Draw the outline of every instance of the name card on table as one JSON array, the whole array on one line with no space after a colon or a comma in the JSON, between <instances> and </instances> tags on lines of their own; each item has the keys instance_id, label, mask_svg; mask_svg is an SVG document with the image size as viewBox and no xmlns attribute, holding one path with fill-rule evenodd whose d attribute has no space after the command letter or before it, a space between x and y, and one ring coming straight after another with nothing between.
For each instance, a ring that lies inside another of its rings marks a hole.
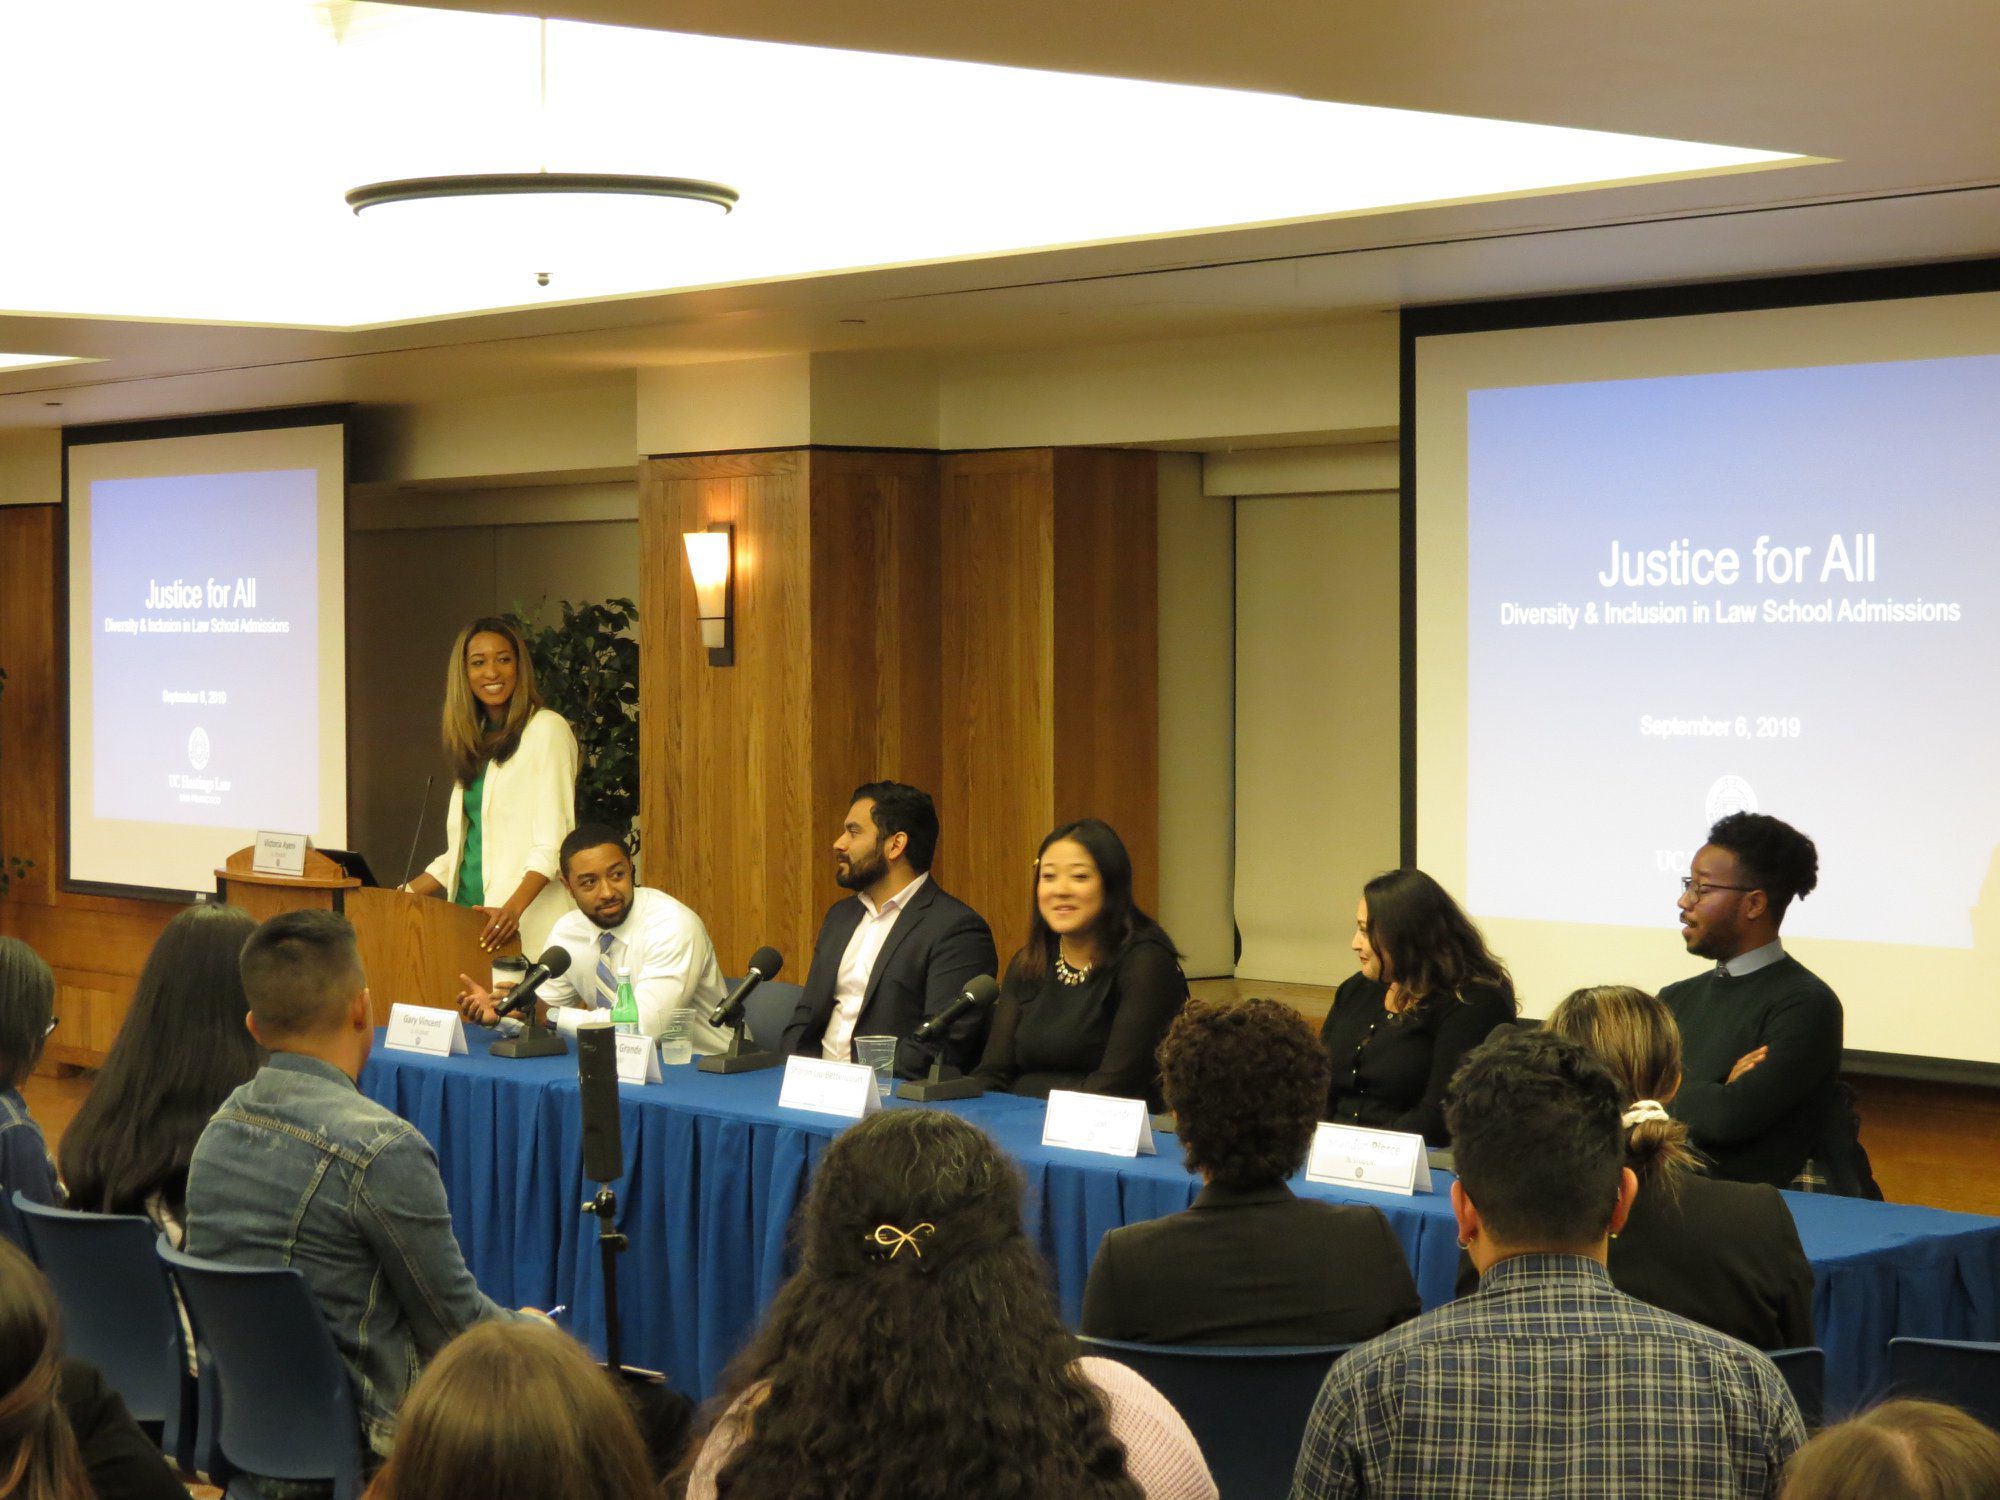
<instances>
[{"instance_id":1,"label":"name card on table","mask_svg":"<svg viewBox=\"0 0 2000 1500\"><path fill-rule=\"evenodd\" d=\"M1146 1101L1054 1089L1049 1093L1042 1144L1127 1157L1157 1154Z\"/></svg>"},{"instance_id":2,"label":"name card on table","mask_svg":"<svg viewBox=\"0 0 2000 1500\"><path fill-rule=\"evenodd\" d=\"M438 1056L468 1053L461 1015L454 1009L425 1007L399 1003L392 1005L386 1032L385 1045L388 1049L409 1051Z\"/></svg>"},{"instance_id":3,"label":"name card on table","mask_svg":"<svg viewBox=\"0 0 2000 1500\"><path fill-rule=\"evenodd\" d=\"M299 876L303 875L309 840L308 835L259 830L253 843L253 873Z\"/></svg>"},{"instance_id":4,"label":"name card on table","mask_svg":"<svg viewBox=\"0 0 2000 1500\"><path fill-rule=\"evenodd\" d=\"M794 1055L787 1060L778 1103L780 1107L858 1119L882 1107L875 1070L867 1066Z\"/></svg>"},{"instance_id":5,"label":"name card on table","mask_svg":"<svg viewBox=\"0 0 2000 1500\"><path fill-rule=\"evenodd\" d=\"M1420 1134L1352 1127L1328 1122L1318 1125L1307 1163L1306 1176L1309 1181L1403 1195L1432 1191L1426 1144Z\"/></svg>"},{"instance_id":6,"label":"name card on table","mask_svg":"<svg viewBox=\"0 0 2000 1500\"><path fill-rule=\"evenodd\" d=\"M662 1081L658 1048L653 1038L644 1034L616 1033L614 1037L619 1082L629 1084L657 1083Z\"/></svg>"}]
</instances>

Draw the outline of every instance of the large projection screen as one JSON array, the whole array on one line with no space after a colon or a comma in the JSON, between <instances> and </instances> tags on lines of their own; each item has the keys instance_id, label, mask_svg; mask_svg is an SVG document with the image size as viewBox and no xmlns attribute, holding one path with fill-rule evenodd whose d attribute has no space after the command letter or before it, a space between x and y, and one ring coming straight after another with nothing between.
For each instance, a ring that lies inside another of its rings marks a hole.
<instances>
[{"instance_id":1,"label":"large projection screen","mask_svg":"<svg viewBox=\"0 0 2000 1500\"><path fill-rule=\"evenodd\" d=\"M323 848L346 844L344 588L345 428L340 413L318 410L75 430L65 433L68 623L66 886L79 889L180 898L215 889L215 868L262 829L308 834Z\"/></svg>"},{"instance_id":2,"label":"large projection screen","mask_svg":"<svg viewBox=\"0 0 2000 1500\"><path fill-rule=\"evenodd\" d=\"M1653 316L1495 326L1495 309L1441 311L1405 326L1414 589L1415 858L1463 898L1515 973L1530 1015L1582 984L1625 982L1653 990L1703 967L1681 945L1675 905L1680 878L1714 818L1743 807L1785 818L1818 842L1821 885L1786 917L1786 946L1842 995L1849 1052L1976 1065L2000 1064L2000 607L1988 576L2000 561L2000 291L1884 296L1879 287L1862 300Z\"/></svg>"}]
</instances>

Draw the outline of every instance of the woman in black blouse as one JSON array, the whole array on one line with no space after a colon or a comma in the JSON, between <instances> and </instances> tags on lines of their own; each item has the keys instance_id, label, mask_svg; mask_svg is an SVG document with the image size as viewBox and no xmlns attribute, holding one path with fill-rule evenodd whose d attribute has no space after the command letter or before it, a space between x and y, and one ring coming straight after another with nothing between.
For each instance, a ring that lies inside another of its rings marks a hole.
<instances>
[{"instance_id":1,"label":"woman in black blouse","mask_svg":"<svg viewBox=\"0 0 2000 1500\"><path fill-rule=\"evenodd\" d=\"M1449 1144L1442 1108L1445 1087L1464 1054L1518 1012L1510 976L1457 903L1429 876L1413 868L1380 874L1363 886L1352 943L1361 971L1340 986L1320 1034L1333 1066L1324 1117L1334 1122L1423 1134L1432 1145Z\"/></svg>"},{"instance_id":2,"label":"woman in black blouse","mask_svg":"<svg viewBox=\"0 0 2000 1500\"><path fill-rule=\"evenodd\" d=\"M1058 1088L1147 1100L1154 1110L1161 1108L1157 1045L1188 996L1175 948L1163 929L1134 903L1131 858L1116 832L1099 819L1085 819L1058 827L1045 838L1038 853L1029 940L1009 962L978 1075L994 1088L1039 1098Z\"/></svg>"}]
</instances>

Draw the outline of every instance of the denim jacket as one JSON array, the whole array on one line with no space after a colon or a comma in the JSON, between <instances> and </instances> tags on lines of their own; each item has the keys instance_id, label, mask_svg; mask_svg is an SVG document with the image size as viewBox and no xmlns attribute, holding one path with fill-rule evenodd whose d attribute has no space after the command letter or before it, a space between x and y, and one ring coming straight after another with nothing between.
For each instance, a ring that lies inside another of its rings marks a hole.
<instances>
[{"instance_id":1,"label":"denim jacket","mask_svg":"<svg viewBox=\"0 0 2000 1500\"><path fill-rule=\"evenodd\" d=\"M424 1363L455 1335L482 1319L513 1316L481 1293L463 1262L433 1150L411 1125L360 1093L352 1079L328 1062L276 1051L253 1079L233 1092L204 1129L193 1156L188 1182L186 1248L193 1255L237 1264L291 1266L305 1276L349 1369L364 1431L374 1452L388 1453L396 1411Z\"/></svg>"}]
</instances>

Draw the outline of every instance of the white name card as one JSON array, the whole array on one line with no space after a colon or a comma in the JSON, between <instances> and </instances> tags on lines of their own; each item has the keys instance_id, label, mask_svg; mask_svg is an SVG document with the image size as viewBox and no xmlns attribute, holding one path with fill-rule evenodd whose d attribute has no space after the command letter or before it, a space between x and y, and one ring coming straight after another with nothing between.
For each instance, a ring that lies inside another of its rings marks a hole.
<instances>
[{"instance_id":1,"label":"white name card","mask_svg":"<svg viewBox=\"0 0 2000 1500\"><path fill-rule=\"evenodd\" d=\"M1306 1174L1308 1181L1403 1195L1432 1191L1425 1138L1418 1134L1361 1128L1326 1122L1318 1126L1308 1159Z\"/></svg>"},{"instance_id":2,"label":"white name card","mask_svg":"<svg viewBox=\"0 0 2000 1500\"><path fill-rule=\"evenodd\" d=\"M253 846L253 873L303 876L305 856L310 843L308 835L259 830Z\"/></svg>"},{"instance_id":3,"label":"white name card","mask_svg":"<svg viewBox=\"0 0 2000 1500\"><path fill-rule=\"evenodd\" d=\"M1054 1089L1048 1096L1042 1144L1118 1156L1156 1155L1156 1148L1146 1101Z\"/></svg>"},{"instance_id":4,"label":"white name card","mask_svg":"<svg viewBox=\"0 0 2000 1500\"><path fill-rule=\"evenodd\" d=\"M857 1119L882 1107L875 1072L871 1067L794 1055L787 1060L778 1106Z\"/></svg>"},{"instance_id":5,"label":"white name card","mask_svg":"<svg viewBox=\"0 0 2000 1500\"><path fill-rule=\"evenodd\" d=\"M658 1047L652 1037L641 1034L619 1033L614 1035L619 1083L627 1084L659 1083L662 1079Z\"/></svg>"},{"instance_id":6,"label":"white name card","mask_svg":"<svg viewBox=\"0 0 2000 1500\"><path fill-rule=\"evenodd\" d=\"M460 1012L452 1009L427 1007L399 1003L392 1006L386 1032L385 1045L388 1049L416 1052L437 1056L468 1053Z\"/></svg>"}]
</instances>

